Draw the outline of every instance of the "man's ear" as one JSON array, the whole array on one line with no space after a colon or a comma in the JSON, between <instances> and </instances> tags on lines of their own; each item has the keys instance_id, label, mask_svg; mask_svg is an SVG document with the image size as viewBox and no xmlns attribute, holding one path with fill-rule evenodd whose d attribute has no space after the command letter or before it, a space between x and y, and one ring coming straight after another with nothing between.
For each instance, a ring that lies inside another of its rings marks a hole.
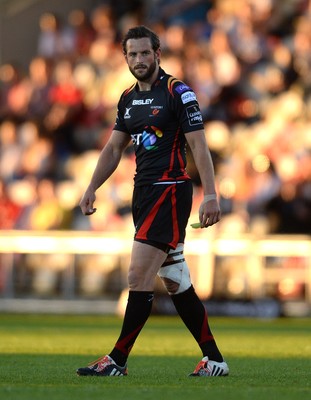
<instances>
[{"instance_id":1,"label":"man's ear","mask_svg":"<svg viewBox=\"0 0 311 400\"><path fill-rule=\"evenodd\" d=\"M160 64L161 54L161 48L160 48L155 51L155 52L158 63Z\"/></svg>"}]
</instances>

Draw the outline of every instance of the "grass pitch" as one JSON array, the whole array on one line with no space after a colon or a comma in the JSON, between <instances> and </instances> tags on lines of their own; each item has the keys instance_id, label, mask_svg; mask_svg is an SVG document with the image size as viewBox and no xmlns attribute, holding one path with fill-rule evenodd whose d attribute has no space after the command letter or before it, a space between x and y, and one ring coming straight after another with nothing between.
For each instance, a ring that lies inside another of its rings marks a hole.
<instances>
[{"instance_id":1,"label":"grass pitch","mask_svg":"<svg viewBox=\"0 0 311 400\"><path fill-rule=\"evenodd\" d=\"M14 315L4 314L0 316L0 400L61 400L76 399L149 400L160 399L194 400L209 399L242 400L247 399L256 400L282 398L282 400L293 400L311 397L311 319L288 319L266 320L228 318L210 318L210 323L218 343L230 367L230 375L226 377L198 378L188 376L202 356L192 337L177 317L151 317L137 341L128 363L129 373L128 377L79 377L74 373L77 368L110 351L119 333L122 321L118 317L96 316Z\"/></svg>"}]
</instances>

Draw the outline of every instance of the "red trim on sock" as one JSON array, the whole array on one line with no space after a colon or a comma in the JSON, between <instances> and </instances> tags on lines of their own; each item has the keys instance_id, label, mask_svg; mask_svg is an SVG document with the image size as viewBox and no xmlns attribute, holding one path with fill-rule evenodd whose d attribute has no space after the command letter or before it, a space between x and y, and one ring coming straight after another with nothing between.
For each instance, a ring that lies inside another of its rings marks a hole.
<instances>
[{"instance_id":1,"label":"red trim on sock","mask_svg":"<svg viewBox=\"0 0 311 400\"><path fill-rule=\"evenodd\" d=\"M213 334L212 336L210 333L208 327L207 321L208 319L206 309L205 311L205 316L203 322L203 324L201 330L201 334L200 339L198 343L201 344L210 341L214 340Z\"/></svg>"},{"instance_id":2,"label":"red trim on sock","mask_svg":"<svg viewBox=\"0 0 311 400\"><path fill-rule=\"evenodd\" d=\"M130 352L133 345L132 345L129 347L127 347L128 343L131 342L132 338L136 337L139 332L140 332L144 325L145 324L143 324L138 327L130 334L115 344L115 348L122 352L124 354L128 356Z\"/></svg>"}]
</instances>

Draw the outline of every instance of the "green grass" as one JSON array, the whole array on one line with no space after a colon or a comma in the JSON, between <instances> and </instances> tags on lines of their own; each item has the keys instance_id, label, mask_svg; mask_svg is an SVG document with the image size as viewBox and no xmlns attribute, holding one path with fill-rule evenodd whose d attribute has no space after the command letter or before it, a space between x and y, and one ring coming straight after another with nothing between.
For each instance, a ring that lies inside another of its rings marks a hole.
<instances>
[{"instance_id":1,"label":"green grass","mask_svg":"<svg viewBox=\"0 0 311 400\"><path fill-rule=\"evenodd\" d=\"M129 375L125 377L78 377L75 373L76 368L84 365L111 349L119 333L121 320L115 317L89 316L61 316L17 315L1 314L0 319L0 400L20 400L106 399L119 400L154 399L158 400L175 399L179 400L222 399L229 400L238 399L265 400L279 398L283 400L300 400L311 396L311 319L289 319L267 320L223 318L211 318L210 322L218 343L230 366L230 377L192 378L186 376L193 370L201 355L193 339L177 317L151 317L137 341L129 360Z\"/></svg>"}]
</instances>

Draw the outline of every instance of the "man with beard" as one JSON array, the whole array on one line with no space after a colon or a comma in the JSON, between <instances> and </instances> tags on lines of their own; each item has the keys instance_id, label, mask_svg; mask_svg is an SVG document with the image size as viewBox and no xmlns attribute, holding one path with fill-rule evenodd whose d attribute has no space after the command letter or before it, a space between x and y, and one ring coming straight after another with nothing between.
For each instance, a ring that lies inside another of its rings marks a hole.
<instances>
[{"instance_id":1,"label":"man with beard","mask_svg":"<svg viewBox=\"0 0 311 400\"><path fill-rule=\"evenodd\" d=\"M197 342L204 356L190 376L213 376L228 375L229 369L218 348L209 326L207 314L191 283L189 271L183 252L186 227L192 206L192 182L186 170L186 143L190 146L201 179L204 197L199 209L199 219L201 228L209 227L220 220L220 210L215 191L214 172L210 154L205 138L202 116L195 94L189 86L164 72L160 65L161 48L159 38L154 32L143 26L130 29L122 41L124 55L129 68L137 82L123 92L119 101L115 126L108 142L101 153L89 185L80 202L81 211L86 215L94 214L95 192L111 175L118 166L123 152L131 139L135 147L136 163L132 209L135 231L128 277L129 295L120 336L111 352L83 368L77 370L78 375L115 376L127 376L127 359L136 340L151 312L156 274L160 276L169 294L178 313Z\"/></svg>"}]
</instances>

